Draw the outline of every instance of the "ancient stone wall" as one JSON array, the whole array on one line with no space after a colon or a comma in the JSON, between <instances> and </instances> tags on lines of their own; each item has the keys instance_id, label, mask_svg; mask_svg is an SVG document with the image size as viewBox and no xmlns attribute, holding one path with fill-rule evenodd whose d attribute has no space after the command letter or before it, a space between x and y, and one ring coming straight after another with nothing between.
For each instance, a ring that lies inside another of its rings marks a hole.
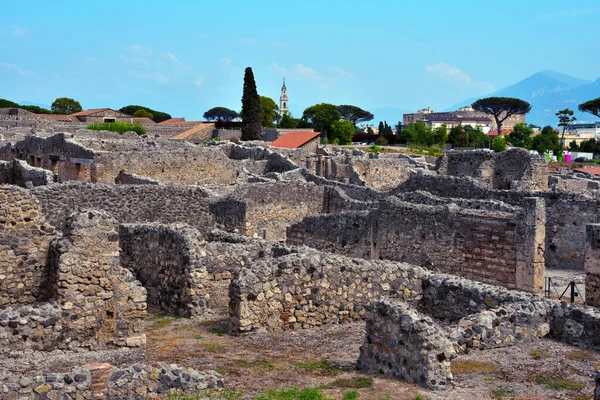
<instances>
[{"instance_id":1,"label":"ancient stone wall","mask_svg":"<svg viewBox=\"0 0 600 400\"><path fill-rule=\"evenodd\" d=\"M11 184L23 187L30 185L33 186L38 186L51 184L57 180L57 177L51 172L41 168L36 168L30 166L22 160L14 159L11 161L0 161L0 184Z\"/></svg>"},{"instance_id":2,"label":"ancient stone wall","mask_svg":"<svg viewBox=\"0 0 600 400\"><path fill-rule=\"evenodd\" d=\"M524 200L525 209L514 209L512 213L495 211L462 209L453 203L433 206L412 204L391 197L380 204L377 209L366 212L346 212L328 215L313 216L291 226L288 230L287 239L289 243L297 245L304 244L321 250L362 257L407 262L433 269L503 286L536 292L543 290L543 265L544 211L543 202L539 199Z\"/></svg>"},{"instance_id":3,"label":"ancient stone wall","mask_svg":"<svg viewBox=\"0 0 600 400\"><path fill-rule=\"evenodd\" d=\"M550 326L551 324L551 336L560 341L587 347L600 351L600 309L593 307L589 307L561 302L555 302L552 312Z\"/></svg>"},{"instance_id":4,"label":"ancient stone wall","mask_svg":"<svg viewBox=\"0 0 600 400\"><path fill-rule=\"evenodd\" d=\"M454 152L447 152L438 159L436 169L440 175L468 176L482 183L484 187L491 189L511 189L519 191L548 191L547 168L547 162L542 156L530 154L526 149L514 148L499 153L479 150Z\"/></svg>"},{"instance_id":5,"label":"ancient stone wall","mask_svg":"<svg viewBox=\"0 0 600 400\"><path fill-rule=\"evenodd\" d=\"M586 227L586 233L585 262L584 271L585 269L586 300L586 304L597 307L600 307L600 224L588 224Z\"/></svg>"},{"instance_id":6,"label":"ancient stone wall","mask_svg":"<svg viewBox=\"0 0 600 400\"><path fill-rule=\"evenodd\" d=\"M238 330L246 331L266 326L277 329L284 328L307 328L328 323L339 323L360 319L366 311L365 307L380 296L393 296L407 300L417 299L421 296L422 280L427 274L425 270L400 263L356 259L308 250L301 253L292 253L278 258L258 260L236 272L230 286L230 313Z\"/></svg>"},{"instance_id":7,"label":"ancient stone wall","mask_svg":"<svg viewBox=\"0 0 600 400\"><path fill-rule=\"evenodd\" d=\"M48 221L59 229L64 228L67 217L74 211L85 209L94 209L107 211L121 223L135 223L150 222L171 223L182 222L204 231L212 229L213 225L213 218L209 210L209 193L201 187L173 185L120 185L92 184L84 182L69 182L60 185L42 186L31 189L31 193L38 199L41 205L42 213Z\"/></svg>"},{"instance_id":8,"label":"ancient stone wall","mask_svg":"<svg viewBox=\"0 0 600 400\"><path fill-rule=\"evenodd\" d=\"M117 346L135 347L144 345L143 320L146 315L146 291L129 271L119 265L119 237L116 231L116 221L107 212L91 211L75 213L70 216L63 237L52 244L49 276L47 294L58 301L67 312L63 314L63 340L72 349L80 346L94 349Z\"/></svg>"},{"instance_id":9,"label":"ancient stone wall","mask_svg":"<svg viewBox=\"0 0 600 400\"><path fill-rule=\"evenodd\" d=\"M160 183L155 180L150 178L144 177L134 174L129 174L121 170L115 179L115 184L140 184L153 185L157 185Z\"/></svg>"},{"instance_id":10,"label":"ancient stone wall","mask_svg":"<svg viewBox=\"0 0 600 400\"><path fill-rule=\"evenodd\" d=\"M410 171L407 160L403 158L382 158L374 157L372 158L366 158L351 162L352 167L361 177L369 187L379 190L389 190L397 186L408 179L410 175Z\"/></svg>"},{"instance_id":11,"label":"ancient stone wall","mask_svg":"<svg viewBox=\"0 0 600 400\"><path fill-rule=\"evenodd\" d=\"M558 268L583 269L584 262L585 234L585 224L598 222L598 200L583 194L568 192L522 192L511 190L488 190L478 182L468 177L444 176L437 176L415 173L404 183L391 192L395 194L407 193L419 190L423 190L440 197L488 200L497 200L515 206L522 206L525 198L530 197L536 197L544 199L546 207L545 263L547 268Z\"/></svg>"},{"instance_id":12,"label":"ancient stone wall","mask_svg":"<svg viewBox=\"0 0 600 400\"><path fill-rule=\"evenodd\" d=\"M200 255L198 246L201 239L199 231L181 224L167 226L155 224L124 224L119 227L120 250L120 259L121 265L131 271L147 290L147 300L149 305L156 307L171 314L189 317L193 315L201 314L208 307L208 298L206 288L208 277L206 266L200 262Z\"/></svg>"},{"instance_id":13,"label":"ancient stone wall","mask_svg":"<svg viewBox=\"0 0 600 400\"><path fill-rule=\"evenodd\" d=\"M176 390L191 395L210 389L220 389L224 387L224 382L221 375L213 371L199 371L189 368L178 367L177 364L153 366L146 364L134 364L130 366L117 367L104 363L92 363L78 367L69 372L48 372L34 376L16 376L0 384L0 397L7 399L64 399L68 398L87 399L139 399L163 397Z\"/></svg>"},{"instance_id":14,"label":"ancient stone wall","mask_svg":"<svg viewBox=\"0 0 600 400\"><path fill-rule=\"evenodd\" d=\"M358 365L360 369L371 372L399 378L409 382L418 384L433 390L450 389L452 383L451 362L457 355L451 341L449 332L430 318L409 307L406 303L381 300L374 303L366 325L366 339L360 350Z\"/></svg>"},{"instance_id":15,"label":"ancient stone wall","mask_svg":"<svg viewBox=\"0 0 600 400\"><path fill-rule=\"evenodd\" d=\"M50 242L54 235L54 228L46 224L40 212L40 205L36 198L27 190L11 185L0 185L0 255L0 307L12 306L20 304L34 303L40 296L43 283L47 278L46 274L47 256Z\"/></svg>"}]
</instances>

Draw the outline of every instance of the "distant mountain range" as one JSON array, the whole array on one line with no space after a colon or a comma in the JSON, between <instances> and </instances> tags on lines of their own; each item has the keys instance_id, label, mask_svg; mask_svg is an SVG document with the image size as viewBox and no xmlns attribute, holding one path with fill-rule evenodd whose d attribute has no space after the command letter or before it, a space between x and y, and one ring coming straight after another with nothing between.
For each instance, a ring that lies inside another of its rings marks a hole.
<instances>
[{"instance_id":1,"label":"distant mountain range","mask_svg":"<svg viewBox=\"0 0 600 400\"><path fill-rule=\"evenodd\" d=\"M502 97L515 97L529 102L532 106L531 112L527 114L526 119L527 123L543 126L547 125L556 126L558 122L554 112L567 108L573 109L579 122L594 122L598 119L592 115L578 112L578 105L586 101L600 97L600 77L593 82L588 80L579 79L571 76L553 71L547 70L532 75L517 83L481 97L469 99L449 107L446 111L455 110L460 107L471 104L479 98L495 96Z\"/></svg>"}]
</instances>

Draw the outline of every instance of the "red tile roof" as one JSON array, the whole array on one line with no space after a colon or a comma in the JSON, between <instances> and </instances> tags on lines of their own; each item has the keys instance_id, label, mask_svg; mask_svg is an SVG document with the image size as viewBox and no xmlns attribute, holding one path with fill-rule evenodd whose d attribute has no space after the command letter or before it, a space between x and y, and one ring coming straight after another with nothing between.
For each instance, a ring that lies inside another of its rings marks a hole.
<instances>
[{"instance_id":1,"label":"red tile roof","mask_svg":"<svg viewBox=\"0 0 600 400\"><path fill-rule=\"evenodd\" d=\"M594 175L600 175L600 167L594 167L592 168L581 168L575 169L576 171L581 172L582 172Z\"/></svg>"},{"instance_id":2,"label":"red tile roof","mask_svg":"<svg viewBox=\"0 0 600 400\"><path fill-rule=\"evenodd\" d=\"M169 119L161 122L158 124L165 125L174 124L178 124L182 122L185 122L185 118L171 118Z\"/></svg>"},{"instance_id":3,"label":"red tile roof","mask_svg":"<svg viewBox=\"0 0 600 400\"><path fill-rule=\"evenodd\" d=\"M110 110L110 108L102 108L98 109L90 109L81 111L76 113L71 114L69 115L77 117L80 116L89 116L102 111Z\"/></svg>"},{"instance_id":4,"label":"red tile roof","mask_svg":"<svg viewBox=\"0 0 600 400\"><path fill-rule=\"evenodd\" d=\"M489 136L493 137L498 136L498 130L496 129L491 131L490 131L486 134ZM502 134L505 135L510 134L508 133L512 132L512 129L502 129Z\"/></svg>"},{"instance_id":5,"label":"red tile roof","mask_svg":"<svg viewBox=\"0 0 600 400\"><path fill-rule=\"evenodd\" d=\"M136 118L138 117L132 119L134 123L139 123L142 125L156 125L156 121L155 123L152 119L145 117Z\"/></svg>"},{"instance_id":6,"label":"red tile roof","mask_svg":"<svg viewBox=\"0 0 600 400\"><path fill-rule=\"evenodd\" d=\"M77 117L72 115L56 114L38 114L38 118L43 120L55 122L69 122L76 123L81 122L76 118Z\"/></svg>"},{"instance_id":7,"label":"red tile roof","mask_svg":"<svg viewBox=\"0 0 600 400\"><path fill-rule=\"evenodd\" d=\"M298 148L320 135L320 132L289 132L284 134L278 138L274 141L269 144L273 147L284 148Z\"/></svg>"}]
</instances>

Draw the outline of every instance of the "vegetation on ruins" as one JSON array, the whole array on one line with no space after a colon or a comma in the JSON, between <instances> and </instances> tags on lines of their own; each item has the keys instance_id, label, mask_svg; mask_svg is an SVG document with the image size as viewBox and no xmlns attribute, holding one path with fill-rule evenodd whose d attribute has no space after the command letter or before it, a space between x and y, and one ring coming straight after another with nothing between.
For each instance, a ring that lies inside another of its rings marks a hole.
<instances>
[{"instance_id":1,"label":"vegetation on ruins","mask_svg":"<svg viewBox=\"0 0 600 400\"><path fill-rule=\"evenodd\" d=\"M408 125L403 129L402 134L407 140L407 142L411 145L430 147L436 145L434 146L444 147L448 139L448 132L445 124L439 127L433 129L425 124L423 121L418 121Z\"/></svg>"},{"instance_id":2,"label":"vegetation on ruins","mask_svg":"<svg viewBox=\"0 0 600 400\"><path fill-rule=\"evenodd\" d=\"M143 109L138 109L138 110L134 112L133 117L138 118L147 118L151 119L153 118L153 114Z\"/></svg>"},{"instance_id":3,"label":"vegetation on ruins","mask_svg":"<svg viewBox=\"0 0 600 400\"><path fill-rule=\"evenodd\" d=\"M495 120L498 131L498 135L502 137L502 123L511 116L517 114L527 114L531 109L530 103L520 99L508 97L488 97L476 101L472 104L472 108L476 110L493 116Z\"/></svg>"},{"instance_id":4,"label":"vegetation on ruins","mask_svg":"<svg viewBox=\"0 0 600 400\"><path fill-rule=\"evenodd\" d=\"M564 148L564 138L565 132L567 127L577 119L574 115L574 111L567 108L555 113L559 120L558 126L563 128L562 129L561 143Z\"/></svg>"},{"instance_id":5,"label":"vegetation on ruins","mask_svg":"<svg viewBox=\"0 0 600 400\"><path fill-rule=\"evenodd\" d=\"M507 146L504 138L500 136L496 136L492 141L492 149L496 152L501 152L505 150Z\"/></svg>"},{"instance_id":6,"label":"vegetation on ruins","mask_svg":"<svg viewBox=\"0 0 600 400\"><path fill-rule=\"evenodd\" d=\"M19 104L16 103L9 100L0 98L0 108L16 108L20 107Z\"/></svg>"},{"instance_id":7,"label":"vegetation on ruins","mask_svg":"<svg viewBox=\"0 0 600 400\"><path fill-rule=\"evenodd\" d=\"M262 127L274 127L274 121L279 118L279 109L277 105L274 100L268 97L264 96L260 96L261 117Z\"/></svg>"},{"instance_id":8,"label":"vegetation on ruins","mask_svg":"<svg viewBox=\"0 0 600 400\"><path fill-rule=\"evenodd\" d=\"M375 118L373 114L359 107L352 105L340 105L336 107L341 117L351 122L355 127L357 123L367 122Z\"/></svg>"},{"instance_id":9,"label":"vegetation on ruins","mask_svg":"<svg viewBox=\"0 0 600 400\"><path fill-rule=\"evenodd\" d=\"M64 98L58 98L52 103L51 108L52 112L59 114L71 114L76 113L82 111L82 107L80 103L74 99L70 98L62 97Z\"/></svg>"},{"instance_id":10,"label":"vegetation on ruins","mask_svg":"<svg viewBox=\"0 0 600 400\"><path fill-rule=\"evenodd\" d=\"M334 143L342 145L347 145L352 143L352 137L354 134L354 127L350 121L346 120L336 120L331 125L331 137Z\"/></svg>"},{"instance_id":11,"label":"vegetation on ruins","mask_svg":"<svg viewBox=\"0 0 600 400\"><path fill-rule=\"evenodd\" d=\"M532 149L532 141L533 129L526 125L522 122L516 124L511 132L507 135L506 140L510 144L515 147L519 147L527 149Z\"/></svg>"},{"instance_id":12,"label":"vegetation on ruins","mask_svg":"<svg viewBox=\"0 0 600 400\"><path fill-rule=\"evenodd\" d=\"M145 128L139 123L131 123L123 121L116 121L112 123L91 123L87 125L87 129L100 131L102 130L116 132L120 134L124 134L125 132L132 131L140 135L144 135L146 132Z\"/></svg>"},{"instance_id":13,"label":"vegetation on ruins","mask_svg":"<svg viewBox=\"0 0 600 400\"><path fill-rule=\"evenodd\" d=\"M129 105L117 110L126 114L133 115L140 109L152 114L152 118L151 118L154 122L159 123L166 120L171 119L171 115L167 113L159 111L154 110L147 107L136 105Z\"/></svg>"},{"instance_id":14,"label":"vegetation on ruins","mask_svg":"<svg viewBox=\"0 0 600 400\"><path fill-rule=\"evenodd\" d=\"M327 138L332 142L331 131L331 127L334 122L340 120L340 115L335 105L326 103L322 103L311 106L304 110L302 118L305 122L311 123L315 130L321 132L321 138Z\"/></svg>"},{"instance_id":15,"label":"vegetation on ruins","mask_svg":"<svg viewBox=\"0 0 600 400\"><path fill-rule=\"evenodd\" d=\"M451 144L455 147L489 148L490 138L478 127L474 128L470 125L464 125L466 126L459 125L451 128L449 132L447 142Z\"/></svg>"},{"instance_id":16,"label":"vegetation on ruins","mask_svg":"<svg viewBox=\"0 0 600 400\"><path fill-rule=\"evenodd\" d=\"M258 94L254 77L251 67L247 67L245 70L242 103L242 109L241 113L242 121L242 140L261 140L261 112L259 95Z\"/></svg>"},{"instance_id":17,"label":"vegetation on ruins","mask_svg":"<svg viewBox=\"0 0 600 400\"><path fill-rule=\"evenodd\" d=\"M209 121L222 122L226 122L231 121L239 117L239 114L235 111L225 107L217 106L219 107L214 107L207 111L203 114L203 118Z\"/></svg>"},{"instance_id":18,"label":"vegetation on ruins","mask_svg":"<svg viewBox=\"0 0 600 400\"><path fill-rule=\"evenodd\" d=\"M599 118L600 118L600 97L595 99L594 99L583 103L578 106L578 109L582 112L590 113L591 114Z\"/></svg>"},{"instance_id":19,"label":"vegetation on ruins","mask_svg":"<svg viewBox=\"0 0 600 400\"><path fill-rule=\"evenodd\" d=\"M562 152L562 147L560 143L559 137L556 131L550 126L546 126L542 129L541 133L535 136L532 141L532 149L538 151L539 154L543 154L550 149L554 154L558 154Z\"/></svg>"}]
</instances>

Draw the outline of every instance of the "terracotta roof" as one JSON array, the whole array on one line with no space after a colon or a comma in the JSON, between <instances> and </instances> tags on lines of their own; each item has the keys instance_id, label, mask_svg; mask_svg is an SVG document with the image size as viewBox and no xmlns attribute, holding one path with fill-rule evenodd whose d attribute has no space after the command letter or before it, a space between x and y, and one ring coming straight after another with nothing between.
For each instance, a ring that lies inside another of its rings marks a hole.
<instances>
[{"instance_id":1,"label":"terracotta roof","mask_svg":"<svg viewBox=\"0 0 600 400\"><path fill-rule=\"evenodd\" d=\"M156 125L156 122L151 119L146 117L142 117L138 118L137 117L132 119L134 123L139 123L142 125Z\"/></svg>"},{"instance_id":2,"label":"terracotta roof","mask_svg":"<svg viewBox=\"0 0 600 400\"><path fill-rule=\"evenodd\" d=\"M596 167L592 168L581 168L575 169L575 171L582 172L594 175L600 175L600 167Z\"/></svg>"},{"instance_id":3,"label":"terracotta roof","mask_svg":"<svg viewBox=\"0 0 600 400\"><path fill-rule=\"evenodd\" d=\"M179 134L170 138L175 140L192 139L197 139L196 135L200 133L204 133L205 130L210 129L211 133L214 128L214 123L204 123L193 127ZM211 138L200 138L206 140Z\"/></svg>"},{"instance_id":4,"label":"terracotta roof","mask_svg":"<svg viewBox=\"0 0 600 400\"><path fill-rule=\"evenodd\" d=\"M76 123L80 122L77 118L77 117L72 115L56 114L38 114L38 118L43 120L57 122L71 122Z\"/></svg>"},{"instance_id":5,"label":"terracotta roof","mask_svg":"<svg viewBox=\"0 0 600 400\"><path fill-rule=\"evenodd\" d=\"M180 122L185 122L185 118L171 118L169 119L161 122L158 124L164 125L182 123Z\"/></svg>"},{"instance_id":6,"label":"terracotta roof","mask_svg":"<svg viewBox=\"0 0 600 400\"><path fill-rule=\"evenodd\" d=\"M101 108L97 109L90 109L81 111L77 113L69 114L72 116L78 117L79 116L87 116L92 115L99 112L103 111L110 110L110 108Z\"/></svg>"},{"instance_id":7,"label":"terracotta roof","mask_svg":"<svg viewBox=\"0 0 600 400\"><path fill-rule=\"evenodd\" d=\"M298 148L305 144L316 137L320 135L320 132L288 132L278 138L274 141L269 144L273 147L286 148Z\"/></svg>"},{"instance_id":8,"label":"terracotta roof","mask_svg":"<svg viewBox=\"0 0 600 400\"><path fill-rule=\"evenodd\" d=\"M488 132L487 135L493 137L498 136L498 130L496 129ZM512 129L502 129L502 134L505 135L510 134L508 133L512 132Z\"/></svg>"}]
</instances>

